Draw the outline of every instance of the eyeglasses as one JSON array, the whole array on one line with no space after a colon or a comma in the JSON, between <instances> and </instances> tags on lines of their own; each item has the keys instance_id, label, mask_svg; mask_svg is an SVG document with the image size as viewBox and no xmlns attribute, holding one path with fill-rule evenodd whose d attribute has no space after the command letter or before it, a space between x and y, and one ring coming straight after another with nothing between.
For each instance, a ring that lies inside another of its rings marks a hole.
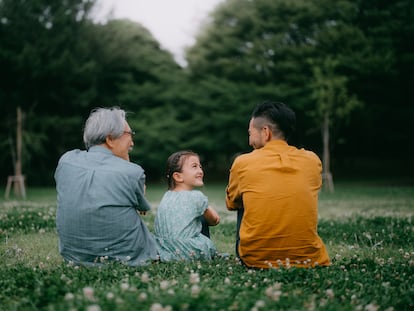
<instances>
[{"instance_id":1,"label":"eyeglasses","mask_svg":"<svg viewBox=\"0 0 414 311\"><path fill-rule=\"evenodd\" d=\"M132 139L135 135L136 134L135 131L125 131L122 133L131 135L131 137Z\"/></svg>"}]
</instances>

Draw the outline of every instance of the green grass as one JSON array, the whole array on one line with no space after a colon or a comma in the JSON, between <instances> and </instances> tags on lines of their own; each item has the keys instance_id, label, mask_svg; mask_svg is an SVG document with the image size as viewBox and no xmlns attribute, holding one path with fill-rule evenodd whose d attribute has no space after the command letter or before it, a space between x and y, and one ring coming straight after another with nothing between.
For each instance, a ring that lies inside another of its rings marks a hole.
<instances>
[{"instance_id":1,"label":"green grass","mask_svg":"<svg viewBox=\"0 0 414 311\"><path fill-rule=\"evenodd\" d=\"M29 188L26 200L11 197L8 201L0 198L0 310L237 310L412 310L414 306L414 233L413 219L414 205L414 187L389 185L372 183L337 183L335 193L321 193L319 211L320 217L319 232L325 243L333 262L332 266L327 268L305 269L249 270L240 265L234 256L235 214L226 210L224 203L224 184L206 185L202 190L209 198L210 204L218 210L222 218L221 224L211 229L212 238L221 252L231 253L230 259L218 259L208 262L187 262L154 264L143 267L132 268L117 264L110 264L105 268L85 268L66 265L58 253L55 225L56 195L53 188ZM143 220L152 228L157 205L165 189L163 185L148 185L147 195L154 208Z\"/></svg>"}]
</instances>

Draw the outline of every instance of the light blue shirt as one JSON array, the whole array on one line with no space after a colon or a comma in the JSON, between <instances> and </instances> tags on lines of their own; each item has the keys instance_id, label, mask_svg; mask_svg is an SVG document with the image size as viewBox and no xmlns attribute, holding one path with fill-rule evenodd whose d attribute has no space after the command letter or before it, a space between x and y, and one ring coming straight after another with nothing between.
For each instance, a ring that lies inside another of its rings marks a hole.
<instances>
[{"instance_id":1,"label":"light blue shirt","mask_svg":"<svg viewBox=\"0 0 414 311\"><path fill-rule=\"evenodd\" d=\"M142 265L157 257L155 242L153 237L137 212L150 210L151 206L144 196L145 175L143 169L138 165L125 160L114 155L109 149L99 146L93 146L88 151L74 150L65 153L60 159L55 174L57 194L57 211L56 222L59 239L59 250L64 259L76 264L93 265L99 265L102 260L117 260L132 266Z\"/></svg>"}]
</instances>

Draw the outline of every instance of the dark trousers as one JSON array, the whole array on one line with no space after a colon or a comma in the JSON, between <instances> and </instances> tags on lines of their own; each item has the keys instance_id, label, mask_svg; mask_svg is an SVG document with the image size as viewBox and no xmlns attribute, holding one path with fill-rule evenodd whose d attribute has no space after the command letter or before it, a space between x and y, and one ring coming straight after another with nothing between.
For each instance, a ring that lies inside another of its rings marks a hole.
<instances>
[{"instance_id":1,"label":"dark trousers","mask_svg":"<svg viewBox=\"0 0 414 311\"><path fill-rule=\"evenodd\" d=\"M204 216L200 216L200 219L202 224L202 228L201 233L207 237L210 238L210 235L209 226Z\"/></svg>"},{"instance_id":2,"label":"dark trousers","mask_svg":"<svg viewBox=\"0 0 414 311\"><path fill-rule=\"evenodd\" d=\"M239 259L240 258L239 253L238 246L239 248L240 240L240 228L242 220L244 213L244 209L242 208L237 210L237 219L236 236L236 243L235 247L236 255Z\"/></svg>"}]
</instances>

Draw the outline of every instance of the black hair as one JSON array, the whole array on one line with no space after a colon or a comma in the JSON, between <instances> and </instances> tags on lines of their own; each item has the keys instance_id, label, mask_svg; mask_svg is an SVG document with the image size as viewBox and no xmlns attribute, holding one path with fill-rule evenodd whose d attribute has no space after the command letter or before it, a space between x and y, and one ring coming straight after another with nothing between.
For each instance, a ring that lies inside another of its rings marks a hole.
<instances>
[{"instance_id":1,"label":"black hair","mask_svg":"<svg viewBox=\"0 0 414 311\"><path fill-rule=\"evenodd\" d=\"M269 122L272 127L272 131L276 134L283 136L286 140L290 138L293 133L294 133L296 125L296 116L294 111L282 102L266 101L258 104L254 109L251 116L251 119L262 118Z\"/></svg>"}]
</instances>

